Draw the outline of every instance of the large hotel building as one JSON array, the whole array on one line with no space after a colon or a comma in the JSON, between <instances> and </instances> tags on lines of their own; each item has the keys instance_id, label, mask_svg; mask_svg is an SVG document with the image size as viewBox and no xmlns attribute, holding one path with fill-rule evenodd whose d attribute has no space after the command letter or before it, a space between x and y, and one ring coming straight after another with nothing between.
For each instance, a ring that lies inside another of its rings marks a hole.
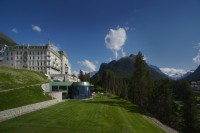
<instances>
[{"instance_id":1,"label":"large hotel building","mask_svg":"<svg viewBox=\"0 0 200 133\"><path fill-rule=\"evenodd\" d=\"M0 63L15 67L16 68L25 68L29 70L37 71L42 72L46 74L51 75L58 74L71 75L71 65L69 62L67 55L64 51L58 51L52 46L50 42L46 45L40 46L36 46L22 45L12 46L0 45Z\"/></svg>"}]
</instances>

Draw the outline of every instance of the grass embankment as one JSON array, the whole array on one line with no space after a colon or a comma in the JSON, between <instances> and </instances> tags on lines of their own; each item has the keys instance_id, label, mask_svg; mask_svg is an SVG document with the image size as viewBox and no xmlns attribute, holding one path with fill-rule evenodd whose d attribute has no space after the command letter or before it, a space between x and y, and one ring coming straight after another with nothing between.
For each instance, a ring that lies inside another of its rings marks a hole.
<instances>
[{"instance_id":1,"label":"grass embankment","mask_svg":"<svg viewBox=\"0 0 200 133\"><path fill-rule=\"evenodd\" d=\"M163 133L164 131L146 119L140 112L138 107L129 102L114 96L106 97L108 96L102 96L104 97L99 97L92 100L85 101L85 100L80 101L76 100L66 101L50 107L45 109L34 112L3 122L0 125L0 132L21 133L27 133L25 132L33 133L37 132L38 133L46 133L44 132L51 133Z\"/></svg>"},{"instance_id":2,"label":"grass embankment","mask_svg":"<svg viewBox=\"0 0 200 133\"><path fill-rule=\"evenodd\" d=\"M20 87L27 86L35 84L39 84L43 83L48 82L47 78L44 74L37 72L27 70L23 69L16 69L12 67L1 65L0 66L0 90L3 90L16 88Z\"/></svg>"},{"instance_id":3,"label":"grass embankment","mask_svg":"<svg viewBox=\"0 0 200 133\"><path fill-rule=\"evenodd\" d=\"M43 94L43 91L39 85L35 86L32 86L19 89L13 90L6 92L1 92L0 95L0 111L17 107L30 104L44 101L52 99L51 98L51 97Z\"/></svg>"}]
</instances>

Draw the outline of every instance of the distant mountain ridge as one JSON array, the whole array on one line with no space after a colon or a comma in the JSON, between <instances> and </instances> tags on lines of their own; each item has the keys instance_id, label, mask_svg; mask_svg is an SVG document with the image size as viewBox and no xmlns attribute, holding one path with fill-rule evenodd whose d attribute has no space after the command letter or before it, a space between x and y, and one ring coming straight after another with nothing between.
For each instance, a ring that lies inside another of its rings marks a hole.
<instances>
[{"instance_id":1,"label":"distant mountain ridge","mask_svg":"<svg viewBox=\"0 0 200 133\"><path fill-rule=\"evenodd\" d=\"M182 79L186 77L195 71L191 70L189 71L187 70L179 69L171 68L160 68L160 70L170 78L176 80Z\"/></svg>"},{"instance_id":2,"label":"distant mountain ridge","mask_svg":"<svg viewBox=\"0 0 200 133\"><path fill-rule=\"evenodd\" d=\"M182 79L184 80L195 81L199 81L200 79L200 65L199 65L196 70L192 73L188 74L187 76Z\"/></svg>"},{"instance_id":3,"label":"distant mountain ridge","mask_svg":"<svg viewBox=\"0 0 200 133\"><path fill-rule=\"evenodd\" d=\"M2 44L6 44L8 46L15 46L18 44L8 36L6 35L2 32L0 32L0 46Z\"/></svg>"},{"instance_id":4,"label":"distant mountain ridge","mask_svg":"<svg viewBox=\"0 0 200 133\"><path fill-rule=\"evenodd\" d=\"M117 60L114 60L108 63L102 63L98 72L98 73L102 73L107 70L111 70L113 72L118 76L122 78L126 78L128 79L132 77L135 70L134 66L136 58L136 56L132 54L130 56L124 57L116 61ZM148 68L150 71L152 75L153 79L168 78L158 67L148 64L147 63Z\"/></svg>"}]
</instances>

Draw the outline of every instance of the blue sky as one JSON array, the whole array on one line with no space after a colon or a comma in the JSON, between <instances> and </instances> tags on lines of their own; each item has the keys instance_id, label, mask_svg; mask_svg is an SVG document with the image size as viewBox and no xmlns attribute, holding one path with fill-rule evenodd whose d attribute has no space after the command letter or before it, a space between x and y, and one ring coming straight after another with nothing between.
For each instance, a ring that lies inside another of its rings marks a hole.
<instances>
[{"instance_id":1,"label":"blue sky","mask_svg":"<svg viewBox=\"0 0 200 133\"><path fill-rule=\"evenodd\" d=\"M27 43L34 44L42 44L47 43L49 39L58 47L62 50L66 51L69 57L69 60L72 65L72 71L78 71L81 69L86 71L97 70L102 62L107 62L111 59L116 59L116 52L118 59L124 55L137 54L139 50L145 55L148 63L155 65L161 68L171 68L189 70L194 69L199 65L200 61L200 4L200 0L47 0L1 0L0 17L1 15L0 30L9 36L19 44Z\"/></svg>"}]
</instances>

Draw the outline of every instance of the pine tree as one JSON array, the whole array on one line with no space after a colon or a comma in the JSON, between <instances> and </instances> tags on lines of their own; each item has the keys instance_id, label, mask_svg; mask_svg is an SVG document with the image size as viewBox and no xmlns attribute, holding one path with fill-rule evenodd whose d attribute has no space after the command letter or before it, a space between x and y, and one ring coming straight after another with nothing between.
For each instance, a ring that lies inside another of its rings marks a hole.
<instances>
[{"instance_id":1,"label":"pine tree","mask_svg":"<svg viewBox=\"0 0 200 133\"><path fill-rule=\"evenodd\" d=\"M182 100L183 104L182 111L182 116L183 120L182 123L183 127L182 128L183 132L187 133L191 133L192 131L192 133L199 132L198 130L197 132L198 124L197 126L198 122L197 116L198 116L196 107L195 98L193 94L192 90L189 84L190 83L184 82L183 85L183 95Z\"/></svg>"},{"instance_id":2,"label":"pine tree","mask_svg":"<svg viewBox=\"0 0 200 133\"><path fill-rule=\"evenodd\" d=\"M81 81L83 81L83 76L84 74L82 70L80 70L79 75L80 76L78 76Z\"/></svg>"},{"instance_id":3,"label":"pine tree","mask_svg":"<svg viewBox=\"0 0 200 133\"><path fill-rule=\"evenodd\" d=\"M149 91L151 90L152 82L150 73L148 69L147 70L147 65L141 52L140 51L136 57L135 66L135 71L133 75L132 83L132 87L133 91L132 90L133 96L132 101L144 108L146 108L148 105L148 99Z\"/></svg>"}]
</instances>

